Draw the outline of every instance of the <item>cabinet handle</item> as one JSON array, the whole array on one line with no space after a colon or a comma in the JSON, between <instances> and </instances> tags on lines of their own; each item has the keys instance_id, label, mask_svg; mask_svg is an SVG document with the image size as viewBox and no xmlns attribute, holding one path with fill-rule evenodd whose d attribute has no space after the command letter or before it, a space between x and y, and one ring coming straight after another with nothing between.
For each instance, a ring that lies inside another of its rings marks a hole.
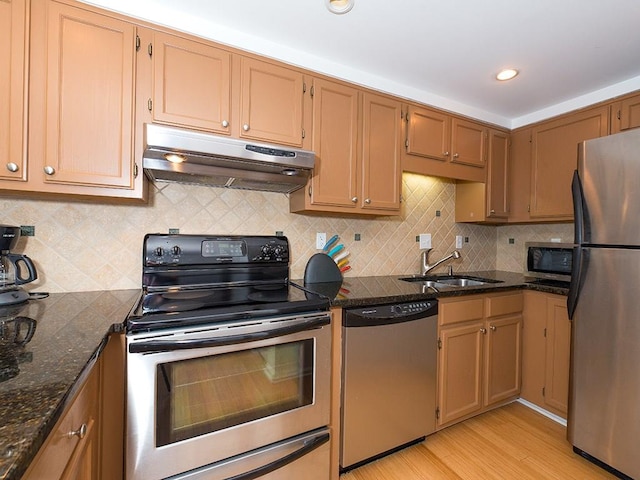
<instances>
[{"instance_id":1,"label":"cabinet handle","mask_svg":"<svg viewBox=\"0 0 640 480\"><path fill-rule=\"evenodd\" d=\"M223 120L221 124L223 126L221 127L227 128L229 124L230 123L226 120Z\"/></svg>"},{"instance_id":2,"label":"cabinet handle","mask_svg":"<svg viewBox=\"0 0 640 480\"><path fill-rule=\"evenodd\" d=\"M11 172L16 172L19 170L19 166L15 163L14 162L10 162L6 164L7 169Z\"/></svg>"},{"instance_id":3,"label":"cabinet handle","mask_svg":"<svg viewBox=\"0 0 640 480\"><path fill-rule=\"evenodd\" d=\"M44 169L44 173L47 175L54 175L55 173L55 168L51 166L45 166Z\"/></svg>"},{"instance_id":4,"label":"cabinet handle","mask_svg":"<svg viewBox=\"0 0 640 480\"><path fill-rule=\"evenodd\" d=\"M484 328L480 328L480 333L485 334L486 334L487 330Z\"/></svg>"},{"instance_id":5,"label":"cabinet handle","mask_svg":"<svg viewBox=\"0 0 640 480\"><path fill-rule=\"evenodd\" d=\"M351 200L353 203L357 203L358 199L358 198L354 196L354 197L351 198Z\"/></svg>"},{"instance_id":6,"label":"cabinet handle","mask_svg":"<svg viewBox=\"0 0 640 480\"><path fill-rule=\"evenodd\" d=\"M495 210L493 209L491 209L490 212L490 214L495 214Z\"/></svg>"},{"instance_id":7,"label":"cabinet handle","mask_svg":"<svg viewBox=\"0 0 640 480\"><path fill-rule=\"evenodd\" d=\"M459 154L458 153L454 153L453 158L459 158Z\"/></svg>"},{"instance_id":8,"label":"cabinet handle","mask_svg":"<svg viewBox=\"0 0 640 480\"><path fill-rule=\"evenodd\" d=\"M364 200L365 204L371 204L371 199L368 198Z\"/></svg>"},{"instance_id":9,"label":"cabinet handle","mask_svg":"<svg viewBox=\"0 0 640 480\"><path fill-rule=\"evenodd\" d=\"M442 154L445 156L449 156L450 152L448 151L446 151Z\"/></svg>"},{"instance_id":10,"label":"cabinet handle","mask_svg":"<svg viewBox=\"0 0 640 480\"><path fill-rule=\"evenodd\" d=\"M68 438L72 438L73 436L77 436L81 439L82 439L86 436L87 430L87 424L83 423L77 430L68 432L67 435Z\"/></svg>"},{"instance_id":11,"label":"cabinet handle","mask_svg":"<svg viewBox=\"0 0 640 480\"><path fill-rule=\"evenodd\" d=\"M243 128L244 131L249 131L250 128L248 124L244 124L242 128Z\"/></svg>"},{"instance_id":12,"label":"cabinet handle","mask_svg":"<svg viewBox=\"0 0 640 480\"><path fill-rule=\"evenodd\" d=\"M494 332L497 330L497 327L493 325L490 325L490 329L493 333Z\"/></svg>"}]
</instances>

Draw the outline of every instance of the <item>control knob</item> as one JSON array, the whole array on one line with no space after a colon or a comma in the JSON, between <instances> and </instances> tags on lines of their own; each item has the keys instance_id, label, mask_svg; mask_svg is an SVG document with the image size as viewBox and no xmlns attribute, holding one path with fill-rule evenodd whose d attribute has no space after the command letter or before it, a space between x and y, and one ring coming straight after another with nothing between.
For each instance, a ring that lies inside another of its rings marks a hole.
<instances>
[{"instance_id":1,"label":"control knob","mask_svg":"<svg viewBox=\"0 0 640 480\"><path fill-rule=\"evenodd\" d=\"M164 251L162 247L156 247L155 250L155 255L159 257L162 257L164 255Z\"/></svg>"},{"instance_id":2,"label":"control knob","mask_svg":"<svg viewBox=\"0 0 640 480\"><path fill-rule=\"evenodd\" d=\"M172 254L175 255L179 255L181 252L181 250L179 246L178 245L174 245L172 248Z\"/></svg>"}]
</instances>

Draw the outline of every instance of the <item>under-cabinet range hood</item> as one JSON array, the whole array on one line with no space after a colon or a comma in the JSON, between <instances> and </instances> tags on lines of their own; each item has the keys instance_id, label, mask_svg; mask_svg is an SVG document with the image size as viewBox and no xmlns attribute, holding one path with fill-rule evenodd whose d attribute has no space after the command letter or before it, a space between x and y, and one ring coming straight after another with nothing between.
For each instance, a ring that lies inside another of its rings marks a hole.
<instances>
[{"instance_id":1,"label":"under-cabinet range hood","mask_svg":"<svg viewBox=\"0 0 640 480\"><path fill-rule=\"evenodd\" d=\"M145 124L144 139L143 168L146 174L152 181L177 182L230 188L290 193L304 186L308 179L314 166L315 152L260 143L255 143L217 135L154 124Z\"/></svg>"}]
</instances>

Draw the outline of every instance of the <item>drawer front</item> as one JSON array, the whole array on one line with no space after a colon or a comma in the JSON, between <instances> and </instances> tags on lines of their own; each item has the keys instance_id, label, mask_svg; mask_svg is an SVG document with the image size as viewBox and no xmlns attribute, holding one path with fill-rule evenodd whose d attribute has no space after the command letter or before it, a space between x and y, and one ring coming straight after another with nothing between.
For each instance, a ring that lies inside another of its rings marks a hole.
<instances>
[{"instance_id":1,"label":"drawer front","mask_svg":"<svg viewBox=\"0 0 640 480\"><path fill-rule=\"evenodd\" d=\"M457 299L453 300L441 299L439 305L439 321L440 325L446 325L474 320L482 319L484 308L484 297L471 297L473 298Z\"/></svg>"},{"instance_id":2,"label":"drawer front","mask_svg":"<svg viewBox=\"0 0 640 480\"><path fill-rule=\"evenodd\" d=\"M514 294L490 296L486 297L486 313L487 317L493 317L517 313L521 313L523 310L523 296L521 292L518 292Z\"/></svg>"}]
</instances>

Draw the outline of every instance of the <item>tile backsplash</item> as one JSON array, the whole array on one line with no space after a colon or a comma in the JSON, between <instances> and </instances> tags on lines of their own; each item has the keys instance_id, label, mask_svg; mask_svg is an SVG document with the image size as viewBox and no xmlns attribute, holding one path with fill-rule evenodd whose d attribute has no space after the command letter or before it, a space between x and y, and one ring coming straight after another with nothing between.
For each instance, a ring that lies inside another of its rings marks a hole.
<instances>
[{"instance_id":1,"label":"tile backsplash","mask_svg":"<svg viewBox=\"0 0 640 480\"><path fill-rule=\"evenodd\" d=\"M178 228L181 233L206 234L260 234L271 235L280 230L289 238L292 253L291 278L302 278L307 260L316 252L315 239L317 232L340 236L340 241L350 253L349 262L352 268L345 276L399 275L419 272L419 247L415 237L422 233L431 233L433 249L431 259L437 259L451 252L455 246L455 235L461 235L469 240L461 248L462 258L451 263L455 270L485 270L517 263L516 254L505 253L510 257L505 262L497 260L497 251L502 251L502 229L518 228L458 224L454 223L455 195L455 182L412 174L404 174L402 213L400 217L354 218L332 216L311 216L289 213L289 200L284 194L245 191L177 184L158 183L150 188L150 202L145 205L112 205L71 201L38 200L8 197L0 198L0 207L4 213L0 223L11 225L35 225L35 236L21 238L16 251L29 255L36 265L40 279L28 286L31 290L57 292L127 289L140 288L142 240L146 233L168 233L170 228ZM355 234L360 234L360 241L355 241Z\"/></svg>"}]
</instances>

